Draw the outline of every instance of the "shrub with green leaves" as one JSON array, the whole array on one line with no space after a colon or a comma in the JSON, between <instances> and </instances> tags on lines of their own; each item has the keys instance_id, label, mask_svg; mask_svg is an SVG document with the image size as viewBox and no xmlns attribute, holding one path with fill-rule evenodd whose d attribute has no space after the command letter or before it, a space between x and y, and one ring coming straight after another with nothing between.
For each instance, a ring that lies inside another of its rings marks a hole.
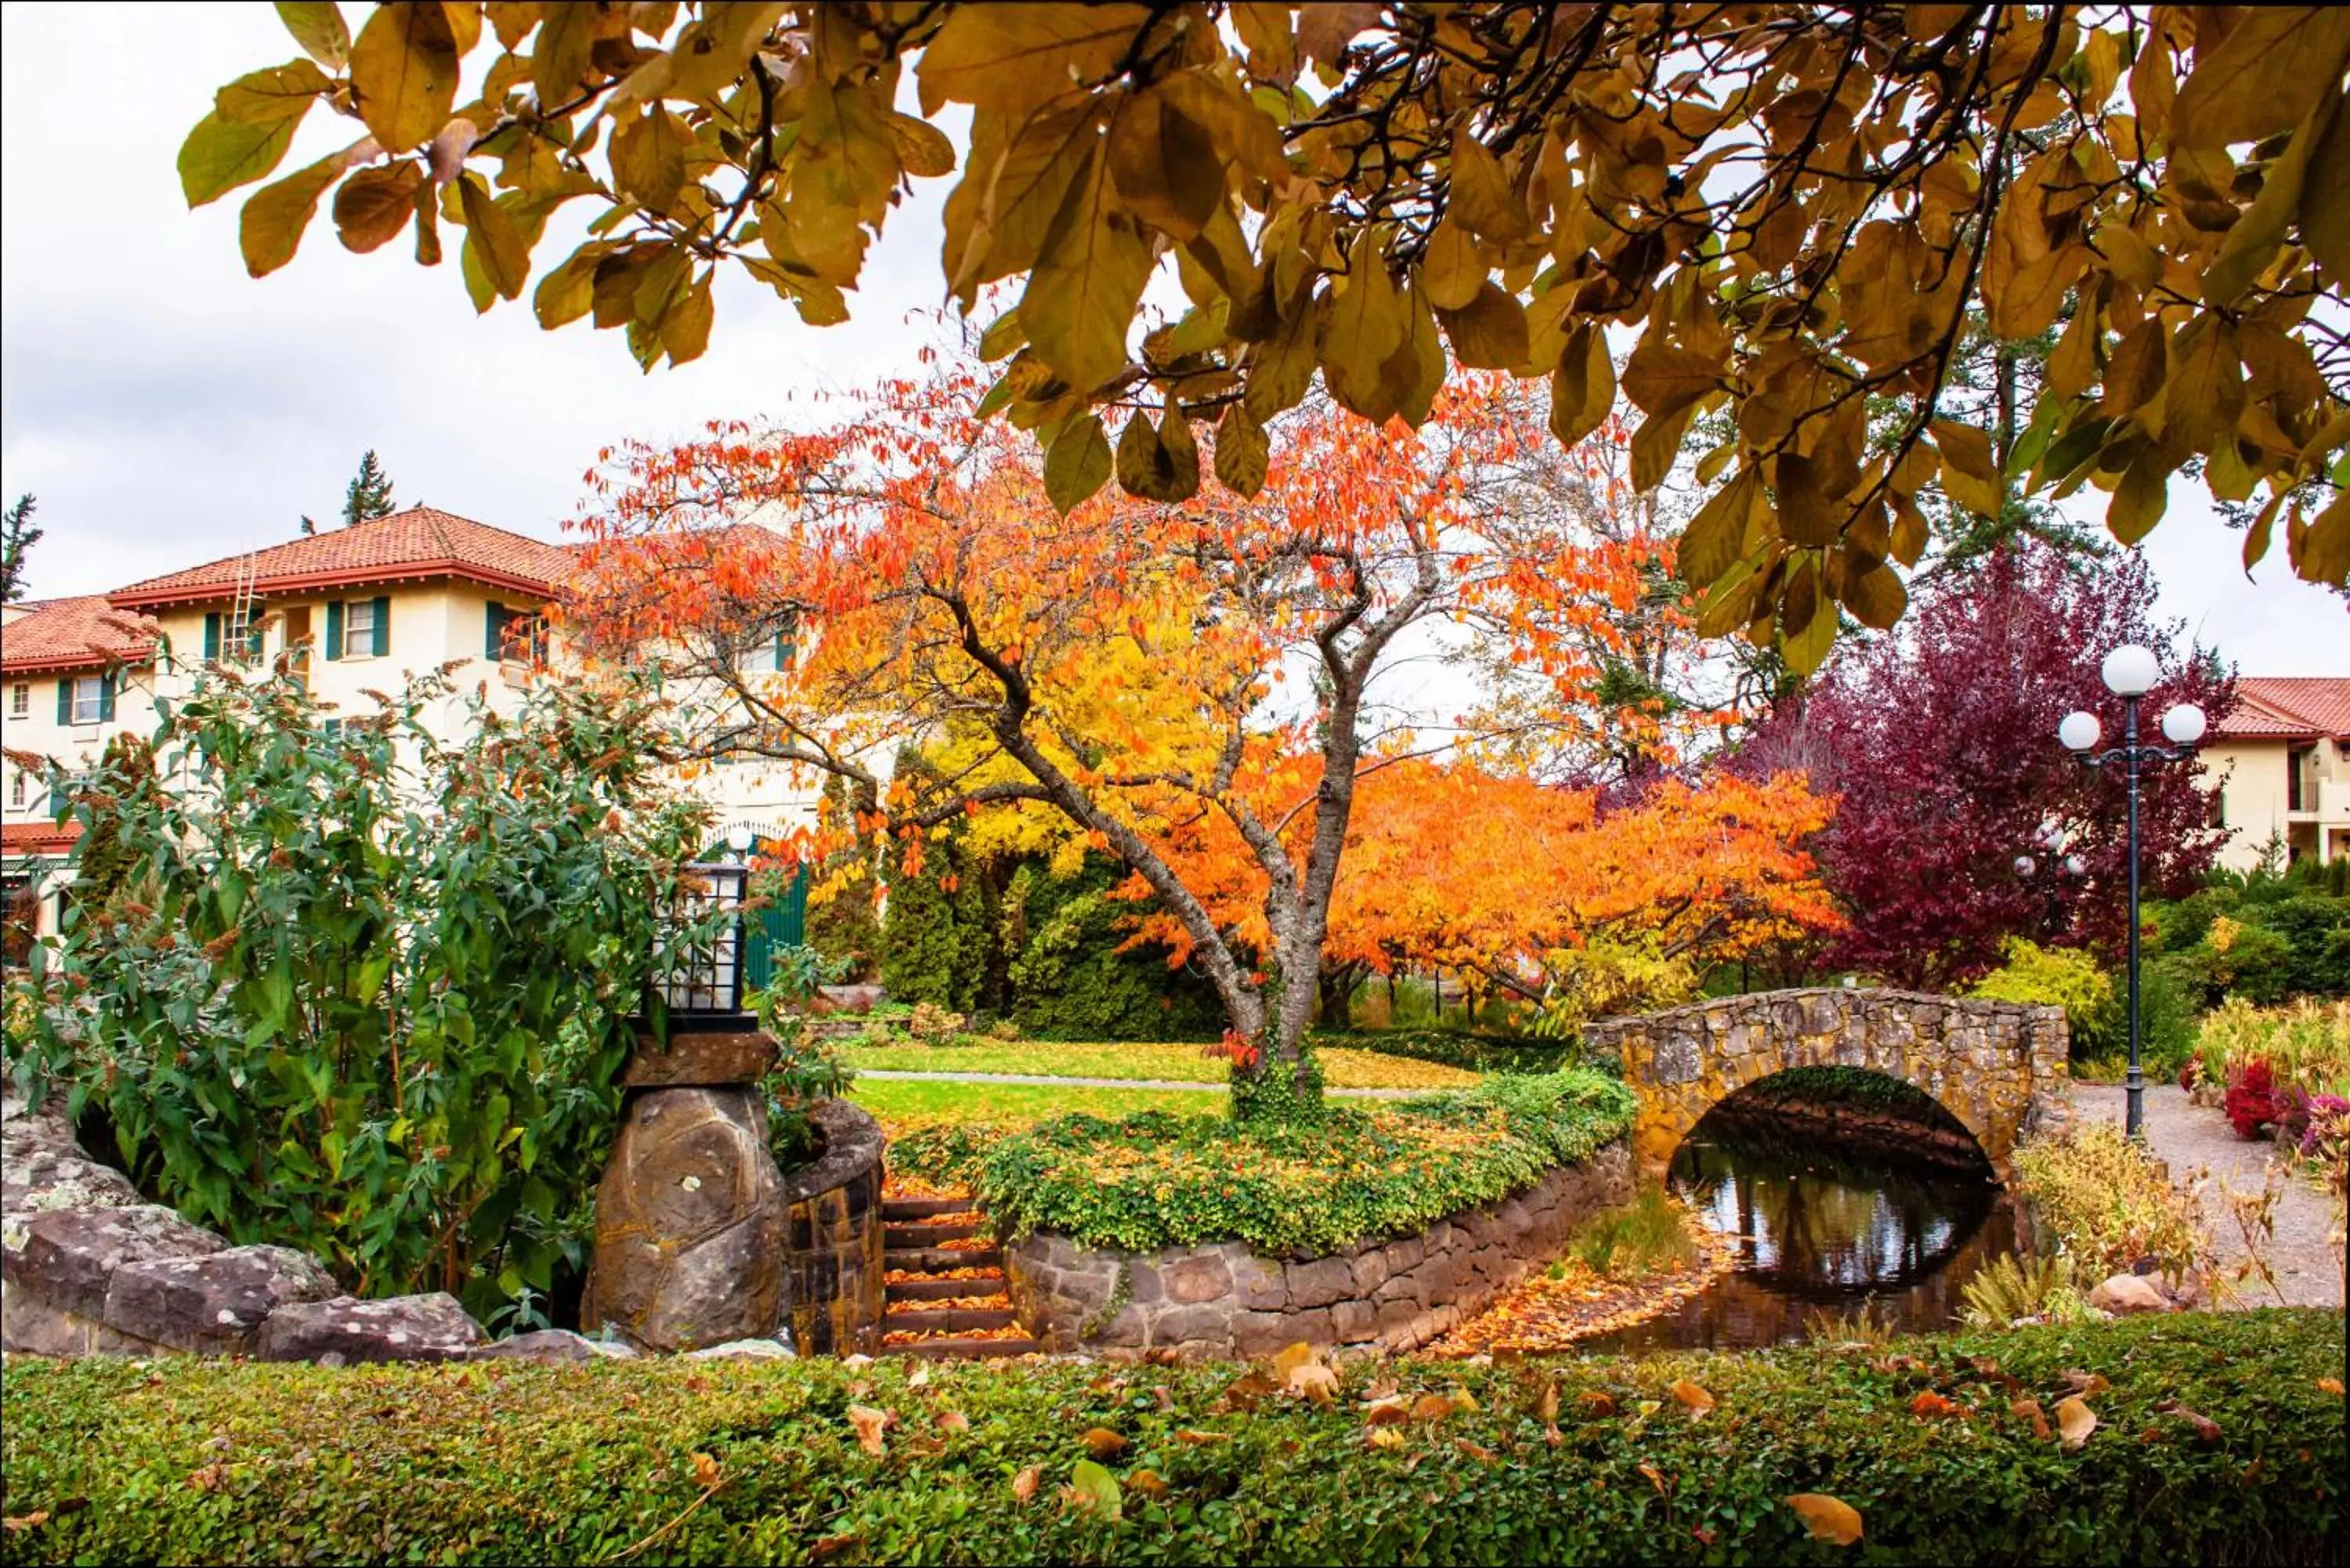
<instances>
[{"instance_id":1,"label":"shrub with green leaves","mask_svg":"<svg viewBox=\"0 0 2350 1568\"><path fill-rule=\"evenodd\" d=\"M1368 1239L1417 1231L1442 1216L1520 1191L1559 1165L1581 1162L1629 1127L1635 1102L1623 1084L1586 1069L1538 1076L1496 1076L1471 1089L1423 1096L1373 1114L1338 1106L1313 1124L1242 1124L1224 1117L1147 1112L1118 1120L1071 1115L1010 1134L979 1127L899 1140L891 1146L892 1164L921 1175L970 1184L1003 1232L1016 1236L1041 1230L1069 1235L1089 1246L1133 1251L1233 1239L1265 1253L1330 1253Z\"/></svg>"},{"instance_id":2,"label":"shrub with green leaves","mask_svg":"<svg viewBox=\"0 0 2350 1568\"><path fill-rule=\"evenodd\" d=\"M1340 1366L1328 1402L1250 1389L1240 1367L833 1361L369 1367L12 1359L1 1376L7 1563L2324 1563L2343 1558L2345 1453L2339 1312L2178 1314L1838 1349L1513 1363L1386 1361ZM1842 1548L1814 1540L1791 1498L1824 1493L1857 1512L1862 1537ZM1393 1447L1367 1442L1363 1401L1375 1385L1444 1413L1392 1426ZM2108 1384L2084 1399L2097 1424L2075 1448L2032 1421L2028 1399L2050 1417L2092 1375ZM1102 1507L1064 1496L1084 1464ZM1697 1417L1676 1395L1700 1387L1712 1407ZM1918 1413L1929 1391L1949 1413Z\"/></svg>"},{"instance_id":3,"label":"shrub with green leaves","mask_svg":"<svg viewBox=\"0 0 2350 1568\"><path fill-rule=\"evenodd\" d=\"M2073 1056L2085 1060L2106 1055L2118 1042L2126 1025L2114 981L2095 956L2080 949L2044 948L2021 937L2009 937L2003 947L2003 962L1975 983L1968 993L1977 998L2035 1005L2054 1005L2064 1010Z\"/></svg>"},{"instance_id":4,"label":"shrub with green leaves","mask_svg":"<svg viewBox=\"0 0 2350 1568\"><path fill-rule=\"evenodd\" d=\"M274 1242L317 1252L359 1294L449 1289L484 1314L580 1262L590 1201L617 1122L619 1070L665 944L660 914L678 898L681 867L704 833L703 810L660 782L664 710L648 691L543 683L504 718L476 703L461 744L444 749L419 721L449 687L428 678L328 733L324 713L298 682L281 674L247 682L224 673L200 675L188 700L161 709L154 751L174 789L77 798L78 818L106 817L140 896L68 914L45 961L45 1002L30 1039L10 1042L8 1071L27 1090L62 1080L75 1114L95 1111L140 1189L242 1242Z\"/></svg>"}]
</instances>

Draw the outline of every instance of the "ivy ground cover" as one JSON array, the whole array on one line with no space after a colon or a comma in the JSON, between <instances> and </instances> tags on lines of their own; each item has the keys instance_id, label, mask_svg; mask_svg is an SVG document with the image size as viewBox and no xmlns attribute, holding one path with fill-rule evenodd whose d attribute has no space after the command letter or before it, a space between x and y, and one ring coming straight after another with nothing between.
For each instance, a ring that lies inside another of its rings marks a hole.
<instances>
[{"instance_id":1,"label":"ivy ground cover","mask_svg":"<svg viewBox=\"0 0 2350 1568\"><path fill-rule=\"evenodd\" d=\"M1329 1253L1367 1239L1417 1231L1440 1217L1522 1190L1555 1166L1579 1162L1628 1128L1635 1101L1622 1083L1586 1068L1536 1076L1497 1075L1471 1089L1444 1092L1369 1111L1336 1106L1315 1123L1240 1125L1222 1116L1148 1111L1118 1120L1071 1114L1020 1130L976 1123L910 1130L891 1143L892 1166L921 1177L969 1185L1005 1235L1046 1229L1097 1247L1133 1251L1233 1239L1265 1252Z\"/></svg>"},{"instance_id":2,"label":"ivy ground cover","mask_svg":"<svg viewBox=\"0 0 2350 1568\"><path fill-rule=\"evenodd\" d=\"M845 1059L860 1073L876 1070L1032 1075L1224 1085L1228 1069L1226 1061L1207 1056L1197 1043L1078 1043L972 1041L948 1045L846 1044L838 1049ZM1365 1050L1318 1047L1315 1055L1329 1087L1430 1089L1473 1086L1479 1075L1462 1069Z\"/></svg>"},{"instance_id":3,"label":"ivy ground cover","mask_svg":"<svg viewBox=\"0 0 2350 1568\"><path fill-rule=\"evenodd\" d=\"M199 1362L12 1360L1 1375L6 1564L83 1562L750 1563L2270 1563L2339 1561L2345 1453L2339 1312L2170 1316L1897 1343L1890 1348L1509 1363L1373 1362L1282 1376L1263 1366L663 1362L340 1368Z\"/></svg>"}]
</instances>

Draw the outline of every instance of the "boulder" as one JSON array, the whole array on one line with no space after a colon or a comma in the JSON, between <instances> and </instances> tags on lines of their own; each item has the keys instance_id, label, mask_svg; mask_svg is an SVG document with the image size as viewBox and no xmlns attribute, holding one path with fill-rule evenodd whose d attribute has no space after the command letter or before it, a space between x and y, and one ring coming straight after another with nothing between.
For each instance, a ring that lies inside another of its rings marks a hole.
<instances>
[{"instance_id":1,"label":"boulder","mask_svg":"<svg viewBox=\"0 0 2350 1568\"><path fill-rule=\"evenodd\" d=\"M649 1037L639 1036L622 1081L629 1088L748 1085L755 1084L777 1063L780 1046L772 1036L756 1030L680 1033L672 1035L665 1049Z\"/></svg>"},{"instance_id":2,"label":"boulder","mask_svg":"<svg viewBox=\"0 0 2350 1568\"><path fill-rule=\"evenodd\" d=\"M756 1091L745 1088L691 1087L640 1091L632 1097L598 1194L597 1233L580 1320L592 1331L608 1327L637 1349L670 1352L774 1335L784 1321L786 1223L782 1180L767 1147L764 1109Z\"/></svg>"},{"instance_id":3,"label":"boulder","mask_svg":"<svg viewBox=\"0 0 2350 1568\"><path fill-rule=\"evenodd\" d=\"M157 1204L120 1208L60 1210L36 1215L25 1223L22 1246L11 1247L6 1262L11 1284L34 1291L52 1308L94 1321L101 1317L115 1272L127 1265L206 1255L227 1249L227 1239L188 1222L172 1210Z\"/></svg>"},{"instance_id":4,"label":"boulder","mask_svg":"<svg viewBox=\"0 0 2350 1568\"><path fill-rule=\"evenodd\" d=\"M2110 1276L2093 1289L2088 1297L2089 1304L2117 1316L2171 1310L2171 1303L2150 1279L2136 1274L2123 1273Z\"/></svg>"},{"instance_id":5,"label":"boulder","mask_svg":"<svg viewBox=\"0 0 2350 1568\"><path fill-rule=\"evenodd\" d=\"M0 1160L0 1212L17 1214L78 1209L122 1208L137 1205L140 1200L129 1180L117 1170L88 1158L76 1148L33 1141L19 1142L12 1138Z\"/></svg>"},{"instance_id":6,"label":"boulder","mask_svg":"<svg viewBox=\"0 0 2350 1568\"><path fill-rule=\"evenodd\" d=\"M795 1358L793 1350L778 1339L768 1337L753 1337L731 1341L690 1352L689 1359L783 1360Z\"/></svg>"},{"instance_id":7,"label":"boulder","mask_svg":"<svg viewBox=\"0 0 2350 1568\"><path fill-rule=\"evenodd\" d=\"M549 1329L516 1334L477 1346L466 1354L467 1360L515 1360L543 1364L585 1363L607 1359L632 1359L635 1353L618 1342L592 1340L568 1330Z\"/></svg>"},{"instance_id":8,"label":"boulder","mask_svg":"<svg viewBox=\"0 0 2350 1568\"><path fill-rule=\"evenodd\" d=\"M283 1362L300 1361L336 1366L372 1363L441 1361L465 1358L485 1340L482 1330L452 1295L433 1293L371 1300L342 1296L318 1303L288 1304L276 1310L262 1324L254 1346L260 1360Z\"/></svg>"},{"instance_id":9,"label":"boulder","mask_svg":"<svg viewBox=\"0 0 2350 1568\"><path fill-rule=\"evenodd\" d=\"M257 1329L281 1306L328 1300L338 1288L323 1266L307 1253L272 1245L234 1247L200 1257L170 1258L128 1264L114 1272L100 1321L119 1334L170 1350L199 1354L233 1355L249 1353Z\"/></svg>"}]
</instances>

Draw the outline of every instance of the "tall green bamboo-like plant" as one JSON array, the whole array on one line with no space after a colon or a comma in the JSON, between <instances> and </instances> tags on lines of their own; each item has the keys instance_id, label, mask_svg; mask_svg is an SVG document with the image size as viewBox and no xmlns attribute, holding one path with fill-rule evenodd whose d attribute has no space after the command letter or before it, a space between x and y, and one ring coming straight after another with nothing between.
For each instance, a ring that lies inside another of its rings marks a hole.
<instances>
[{"instance_id":1,"label":"tall green bamboo-like plant","mask_svg":"<svg viewBox=\"0 0 2350 1568\"><path fill-rule=\"evenodd\" d=\"M95 1102L111 1123L121 1157L142 1189L243 1241L273 1241L318 1251L361 1294L447 1288L483 1313L577 1262L617 1116L630 1028L670 941L696 938L664 927L687 861L707 832L703 810L663 784L656 768L668 748L665 710L649 691L543 685L509 718L475 704L463 743L442 748L419 722L426 705L451 696L445 680L426 677L329 732L319 708L294 680L205 674L187 702L162 709L155 752L171 788L146 798L76 801L77 815L110 811L119 846L149 874L154 903L119 901L105 926L68 915L47 962L48 1006L8 1067L27 1090L62 1079L77 1112Z\"/></svg>"}]
</instances>

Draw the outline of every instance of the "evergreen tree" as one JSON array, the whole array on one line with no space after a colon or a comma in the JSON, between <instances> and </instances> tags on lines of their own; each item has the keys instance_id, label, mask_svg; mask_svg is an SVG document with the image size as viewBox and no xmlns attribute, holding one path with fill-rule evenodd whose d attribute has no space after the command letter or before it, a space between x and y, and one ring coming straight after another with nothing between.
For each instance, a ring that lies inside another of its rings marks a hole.
<instances>
[{"instance_id":1,"label":"evergreen tree","mask_svg":"<svg viewBox=\"0 0 2350 1568\"><path fill-rule=\"evenodd\" d=\"M34 494L23 493L0 519L0 602L16 603L23 595L25 557L30 546L43 536L44 530L31 524L30 518L37 504Z\"/></svg>"},{"instance_id":2,"label":"evergreen tree","mask_svg":"<svg viewBox=\"0 0 2350 1568\"><path fill-rule=\"evenodd\" d=\"M814 881L820 886L855 863L864 868L826 899L811 903L806 916L806 941L828 961L847 962L851 979L872 978L881 949L881 925L874 897L882 847L856 830L846 783L836 775L827 781L819 805L819 818L825 828L850 828L854 836L850 845L831 854L812 869Z\"/></svg>"},{"instance_id":3,"label":"evergreen tree","mask_svg":"<svg viewBox=\"0 0 2350 1568\"><path fill-rule=\"evenodd\" d=\"M374 451L370 449L364 453L359 469L348 487L343 519L345 526L390 515L395 509L391 479L380 464Z\"/></svg>"}]
</instances>

